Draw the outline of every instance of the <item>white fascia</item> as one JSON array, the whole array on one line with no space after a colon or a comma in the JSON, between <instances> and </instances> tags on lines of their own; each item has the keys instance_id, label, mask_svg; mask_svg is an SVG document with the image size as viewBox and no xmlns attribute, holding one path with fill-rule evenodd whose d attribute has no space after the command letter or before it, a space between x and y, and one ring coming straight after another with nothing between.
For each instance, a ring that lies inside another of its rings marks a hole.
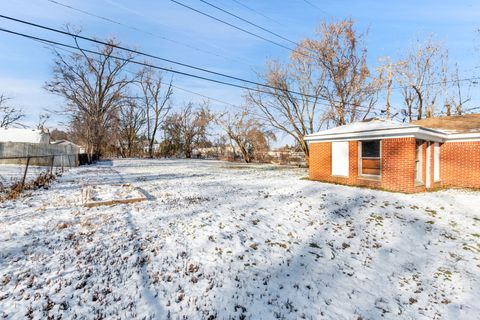
<instances>
[{"instance_id":1,"label":"white fascia","mask_svg":"<svg viewBox=\"0 0 480 320\"><path fill-rule=\"evenodd\" d=\"M471 142L480 141L480 132L478 133L466 133L448 134L445 142Z\"/></svg>"},{"instance_id":2,"label":"white fascia","mask_svg":"<svg viewBox=\"0 0 480 320\"><path fill-rule=\"evenodd\" d=\"M314 134L304 137L305 141L312 143L317 142L345 141L352 140L370 140L394 138L400 138L413 137L418 139L439 142L445 142L447 136L446 134L435 130L418 127L408 127L404 128L398 128L374 130L368 131L352 132L333 134Z\"/></svg>"}]
</instances>

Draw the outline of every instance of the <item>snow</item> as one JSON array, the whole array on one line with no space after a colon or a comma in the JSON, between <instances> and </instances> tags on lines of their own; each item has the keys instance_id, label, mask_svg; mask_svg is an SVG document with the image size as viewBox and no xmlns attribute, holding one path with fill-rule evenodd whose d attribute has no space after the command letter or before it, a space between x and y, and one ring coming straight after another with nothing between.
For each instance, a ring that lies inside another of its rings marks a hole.
<instances>
[{"instance_id":1,"label":"snow","mask_svg":"<svg viewBox=\"0 0 480 320\"><path fill-rule=\"evenodd\" d=\"M12 128L0 128L0 142L11 142L34 143L49 143L49 134L41 130L32 129Z\"/></svg>"},{"instance_id":2,"label":"snow","mask_svg":"<svg viewBox=\"0 0 480 320\"><path fill-rule=\"evenodd\" d=\"M7 164L0 164L0 190L2 186L6 188L11 186L15 183L20 182L24 174L25 169L25 165ZM40 174L49 171L49 167L41 166L29 166L27 171L26 182L30 181L37 177Z\"/></svg>"},{"instance_id":3,"label":"snow","mask_svg":"<svg viewBox=\"0 0 480 320\"><path fill-rule=\"evenodd\" d=\"M455 190L409 195L327 184L305 180L306 170L266 165L249 165L197 160L115 160L97 165L71 169L47 190L40 190L15 201L0 203L0 316L9 319L77 318L202 319L282 319L371 319L383 317L387 319L478 319L480 292L480 192ZM107 207L85 208L81 205L81 191L84 186L108 186L129 183L147 196L148 201Z\"/></svg>"},{"instance_id":4,"label":"snow","mask_svg":"<svg viewBox=\"0 0 480 320\"><path fill-rule=\"evenodd\" d=\"M418 128L419 126L390 120L376 119L372 119L367 121L359 121L325 130L306 136L311 137L323 135L339 134L348 133L360 132L382 130L395 129L414 128Z\"/></svg>"}]
</instances>

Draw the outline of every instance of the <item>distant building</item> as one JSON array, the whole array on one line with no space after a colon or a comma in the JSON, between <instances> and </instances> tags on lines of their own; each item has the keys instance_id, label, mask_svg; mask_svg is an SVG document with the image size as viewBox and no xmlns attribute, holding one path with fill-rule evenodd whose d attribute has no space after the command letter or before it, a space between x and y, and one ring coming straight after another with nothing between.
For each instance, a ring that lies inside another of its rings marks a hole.
<instances>
[{"instance_id":1,"label":"distant building","mask_svg":"<svg viewBox=\"0 0 480 320\"><path fill-rule=\"evenodd\" d=\"M72 142L68 140L57 140L55 141L51 141L50 143L51 145L55 145L68 146L74 149L77 148L75 149L79 150L79 153L86 153L85 148Z\"/></svg>"},{"instance_id":2,"label":"distant building","mask_svg":"<svg viewBox=\"0 0 480 320\"><path fill-rule=\"evenodd\" d=\"M50 142L50 136L48 131L44 130L33 129L11 128L0 128L0 142L13 142L47 144Z\"/></svg>"}]
</instances>

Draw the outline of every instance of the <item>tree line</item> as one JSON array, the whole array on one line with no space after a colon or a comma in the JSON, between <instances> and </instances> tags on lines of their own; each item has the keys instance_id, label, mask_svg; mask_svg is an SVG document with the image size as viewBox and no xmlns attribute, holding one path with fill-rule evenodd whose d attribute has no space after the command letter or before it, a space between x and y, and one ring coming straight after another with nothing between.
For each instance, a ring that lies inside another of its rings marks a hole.
<instances>
[{"instance_id":1,"label":"tree line","mask_svg":"<svg viewBox=\"0 0 480 320\"><path fill-rule=\"evenodd\" d=\"M85 51L77 44L78 52L64 52L54 49L53 77L45 83L45 89L64 98L65 106L62 111L68 118L68 138L84 147L91 157L114 153L126 157L145 155L150 156L180 156L191 157L197 149L219 148L236 150L245 162L260 161L279 133L289 136L295 143L295 148L303 152L308 160L309 150L303 138L324 128L347 124L374 116L408 122L440 115L460 115L474 111L476 107L466 107L470 100L469 83L460 79L459 66L449 61L448 50L431 38L419 40L396 61L388 57L379 58L376 68L369 67L366 42L367 34L358 30L351 19L319 25L314 38L307 38L299 42L286 63L273 59L266 62L265 70L258 73L258 79L263 85L245 91L242 107L228 109L222 112L212 112L209 101L201 103L188 102L176 106L173 99L175 88L172 77L149 66L148 60L140 70L132 61L139 57L119 49L120 43L114 39L107 40L105 45L97 46L98 56ZM0 96L0 127L6 127L18 122L24 115L16 109L6 105L6 96Z\"/></svg>"}]
</instances>

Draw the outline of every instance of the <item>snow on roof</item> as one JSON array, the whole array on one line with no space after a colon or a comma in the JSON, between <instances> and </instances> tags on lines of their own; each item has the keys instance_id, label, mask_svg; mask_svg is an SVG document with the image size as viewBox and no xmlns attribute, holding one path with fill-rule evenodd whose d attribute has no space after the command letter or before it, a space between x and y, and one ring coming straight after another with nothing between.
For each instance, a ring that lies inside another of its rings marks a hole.
<instances>
[{"instance_id":1,"label":"snow on roof","mask_svg":"<svg viewBox=\"0 0 480 320\"><path fill-rule=\"evenodd\" d=\"M374 118L362 121L352 123L321 131L320 132L309 135L309 137L339 134L348 133L356 133L361 132L381 130L394 129L401 129L409 127L419 127L417 126L413 126L407 123L402 123L394 121Z\"/></svg>"},{"instance_id":2,"label":"snow on roof","mask_svg":"<svg viewBox=\"0 0 480 320\"><path fill-rule=\"evenodd\" d=\"M33 129L11 128L0 128L0 142L11 142L34 143L49 143L49 133L45 132L42 130Z\"/></svg>"},{"instance_id":3,"label":"snow on roof","mask_svg":"<svg viewBox=\"0 0 480 320\"><path fill-rule=\"evenodd\" d=\"M71 145L79 147L80 146L68 140L62 139L63 140L59 140L51 141L50 144L55 145Z\"/></svg>"},{"instance_id":4,"label":"snow on roof","mask_svg":"<svg viewBox=\"0 0 480 320\"><path fill-rule=\"evenodd\" d=\"M304 140L311 141L338 140L340 139L347 140L370 139L376 139L390 137L415 137L418 139L424 139L439 142L443 142L445 134L443 132L427 128L422 127L418 125L374 118L366 120L352 123L323 131L306 136Z\"/></svg>"}]
</instances>

